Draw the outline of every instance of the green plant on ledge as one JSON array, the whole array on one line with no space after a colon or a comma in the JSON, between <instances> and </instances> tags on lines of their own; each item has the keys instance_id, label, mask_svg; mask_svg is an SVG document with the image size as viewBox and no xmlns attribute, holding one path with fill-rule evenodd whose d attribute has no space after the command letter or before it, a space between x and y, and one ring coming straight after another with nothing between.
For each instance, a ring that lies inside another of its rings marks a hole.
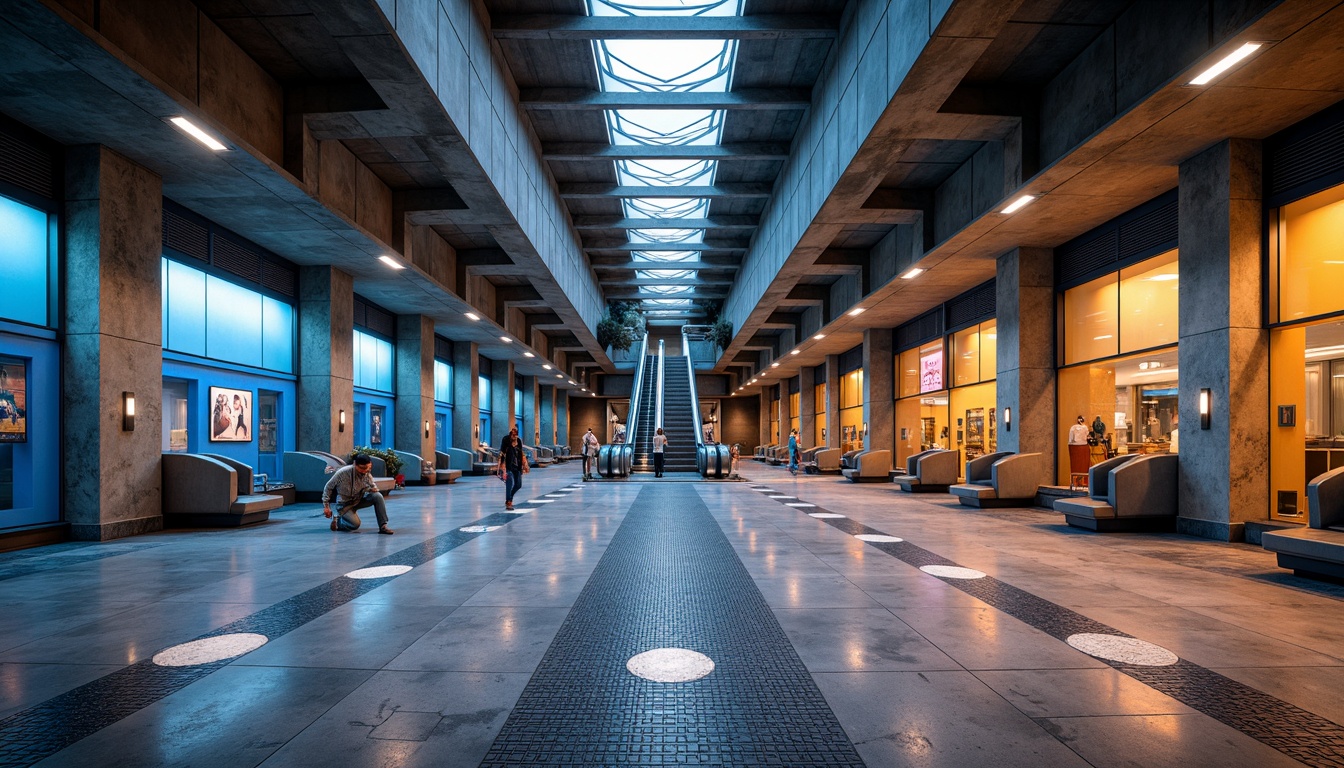
<instances>
[{"instance_id":1,"label":"green plant on ledge","mask_svg":"<svg viewBox=\"0 0 1344 768\"><path fill-rule=\"evenodd\" d=\"M348 455L348 461L353 462L354 457L359 454L363 454L379 458L385 463L388 476L396 478L403 466L403 460L392 450L385 450L368 446L358 446Z\"/></svg>"},{"instance_id":2,"label":"green plant on ledge","mask_svg":"<svg viewBox=\"0 0 1344 768\"><path fill-rule=\"evenodd\" d=\"M713 324L709 335L711 340L721 349L725 349L731 344L733 336L733 330L732 323L728 320L720 316Z\"/></svg>"},{"instance_id":3,"label":"green plant on ledge","mask_svg":"<svg viewBox=\"0 0 1344 768\"><path fill-rule=\"evenodd\" d=\"M645 330L644 318L634 302L613 301L597 324L596 337L600 346L623 352L628 351L631 347L643 334Z\"/></svg>"}]
</instances>

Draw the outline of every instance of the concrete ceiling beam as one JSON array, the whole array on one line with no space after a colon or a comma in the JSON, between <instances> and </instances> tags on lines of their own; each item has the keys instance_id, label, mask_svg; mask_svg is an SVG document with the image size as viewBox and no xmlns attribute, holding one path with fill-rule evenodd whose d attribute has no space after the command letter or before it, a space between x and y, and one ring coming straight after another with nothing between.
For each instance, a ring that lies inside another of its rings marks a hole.
<instances>
[{"instance_id":1,"label":"concrete ceiling beam","mask_svg":"<svg viewBox=\"0 0 1344 768\"><path fill-rule=\"evenodd\" d=\"M543 145L543 159L558 161L579 161L597 159L704 159L785 160L789 155L789 145L785 143L763 142L732 142L718 145L632 146L585 142L562 142Z\"/></svg>"},{"instance_id":2,"label":"concrete ceiling beam","mask_svg":"<svg viewBox=\"0 0 1344 768\"><path fill-rule=\"evenodd\" d=\"M721 260L707 260L703 258L697 261L667 262L632 261L606 263L594 261L590 265L596 270L635 270L658 269L695 269L703 272L710 271L735 271L740 268L740 260L725 261Z\"/></svg>"},{"instance_id":3,"label":"concrete ceiling beam","mask_svg":"<svg viewBox=\"0 0 1344 768\"><path fill-rule=\"evenodd\" d=\"M550 87L525 89L521 91L520 100L524 108L531 110L566 111L601 111L623 109L657 110L674 109L746 110L806 110L811 104L810 92L806 89L790 88L749 88L728 92L606 92L577 88Z\"/></svg>"},{"instance_id":4,"label":"concrete ceiling beam","mask_svg":"<svg viewBox=\"0 0 1344 768\"><path fill-rule=\"evenodd\" d=\"M559 184L561 196L566 199L650 198L747 198L768 199L772 193L772 185L767 183L742 182L717 184L708 186L630 186L597 182L573 182Z\"/></svg>"},{"instance_id":5,"label":"concrete ceiling beam","mask_svg":"<svg viewBox=\"0 0 1344 768\"><path fill-rule=\"evenodd\" d=\"M652 253L665 252L682 252L693 251L702 253L738 253L745 252L749 246L749 242L731 241L708 241L696 244L680 244L646 243L623 241L605 243L599 242L584 242L583 249L590 252L599 251L648 252Z\"/></svg>"},{"instance_id":6,"label":"concrete ceiling beam","mask_svg":"<svg viewBox=\"0 0 1344 768\"><path fill-rule=\"evenodd\" d=\"M603 287L629 287L675 285L697 286L730 285L734 282L731 278L710 278L702 276L692 278L674 279L652 278L606 279L602 281Z\"/></svg>"},{"instance_id":7,"label":"concrete ceiling beam","mask_svg":"<svg viewBox=\"0 0 1344 768\"><path fill-rule=\"evenodd\" d=\"M695 219L637 219L618 216L579 215L573 217L576 229L737 229L754 230L759 224L759 217L748 215L721 215Z\"/></svg>"},{"instance_id":8,"label":"concrete ceiling beam","mask_svg":"<svg viewBox=\"0 0 1344 768\"><path fill-rule=\"evenodd\" d=\"M759 40L810 39L832 39L838 35L839 19L833 16L802 14L763 14L747 16L717 17L710 16L678 17L589 16L568 14L538 14L528 15L499 16L493 19L491 31L497 39L564 40L622 39L687 40L714 39Z\"/></svg>"}]
</instances>

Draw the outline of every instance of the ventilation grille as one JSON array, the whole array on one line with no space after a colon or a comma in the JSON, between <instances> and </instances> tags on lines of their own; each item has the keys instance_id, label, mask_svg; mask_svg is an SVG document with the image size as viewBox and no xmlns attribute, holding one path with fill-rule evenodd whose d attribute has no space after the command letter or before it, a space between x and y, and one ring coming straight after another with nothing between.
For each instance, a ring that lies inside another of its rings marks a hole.
<instances>
[{"instance_id":1,"label":"ventilation grille","mask_svg":"<svg viewBox=\"0 0 1344 768\"><path fill-rule=\"evenodd\" d=\"M1268 156L1270 197L1287 193L1295 188L1332 174L1344 173L1344 120L1339 120L1321 129L1290 142L1271 148Z\"/></svg>"},{"instance_id":2,"label":"ventilation grille","mask_svg":"<svg viewBox=\"0 0 1344 768\"><path fill-rule=\"evenodd\" d=\"M945 327L949 329L958 329L993 317L996 310L996 283L992 280L945 303L946 319Z\"/></svg>"},{"instance_id":3,"label":"ventilation grille","mask_svg":"<svg viewBox=\"0 0 1344 768\"><path fill-rule=\"evenodd\" d=\"M434 353L436 358L449 362L453 361L453 342L436 335L434 341Z\"/></svg>"},{"instance_id":4,"label":"ventilation grille","mask_svg":"<svg viewBox=\"0 0 1344 768\"><path fill-rule=\"evenodd\" d=\"M1118 258L1119 239L1117 230L1113 228L1104 232L1090 240L1076 245L1068 244L1057 251L1058 267L1057 273L1059 282L1063 284L1072 283L1088 275L1114 265Z\"/></svg>"},{"instance_id":5,"label":"ventilation grille","mask_svg":"<svg viewBox=\"0 0 1344 768\"><path fill-rule=\"evenodd\" d=\"M209 249L209 232L207 228L170 210L165 207L163 211L162 240L163 247L174 251L182 255L208 263L210 258Z\"/></svg>"},{"instance_id":6,"label":"ventilation grille","mask_svg":"<svg viewBox=\"0 0 1344 768\"><path fill-rule=\"evenodd\" d=\"M262 286L282 295L292 298L297 298L297 274L295 270L285 265L263 257L260 264L260 282Z\"/></svg>"},{"instance_id":7,"label":"ventilation grille","mask_svg":"<svg viewBox=\"0 0 1344 768\"><path fill-rule=\"evenodd\" d=\"M1178 200L1172 200L1151 211L1119 226L1117 260L1123 262L1133 258L1143 258L1175 247L1178 237Z\"/></svg>"},{"instance_id":8,"label":"ventilation grille","mask_svg":"<svg viewBox=\"0 0 1344 768\"><path fill-rule=\"evenodd\" d=\"M862 368L863 363L862 344L847 351L840 356L840 360L839 373L842 375Z\"/></svg>"},{"instance_id":9,"label":"ventilation grille","mask_svg":"<svg viewBox=\"0 0 1344 768\"><path fill-rule=\"evenodd\" d=\"M221 237L216 232L213 238L213 263L217 268L241 278L251 283L260 283L260 255L229 239Z\"/></svg>"},{"instance_id":10,"label":"ventilation grille","mask_svg":"<svg viewBox=\"0 0 1344 768\"><path fill-rule=\"evenodd\" d=\"M357 296L354 301L354 326L360 327L389 339L395 338L395 316Z\"/></svg>"},{"instance_id":11,"label":"ventilation grille","mask_svg":"<svg viewBox=\"0 0 1344 768\"><path fill-rule=\"evenodd\" d=\"M0 129L0 180L53 201L56 196L57 160L54 153L33 145L5 131Z\"/></svg>"},{"instance_id":12,"label":"ventilation grille","mask_svg":"<svg viewBox=\"0 0 1344 768\"><path fill-rule=\"evenodd\" d=\"M894 340L896 351L902 351L939 337L943 334L943 322L944 309L940 306L921 315L897 327Z\"/></svg>"}]
</instances>

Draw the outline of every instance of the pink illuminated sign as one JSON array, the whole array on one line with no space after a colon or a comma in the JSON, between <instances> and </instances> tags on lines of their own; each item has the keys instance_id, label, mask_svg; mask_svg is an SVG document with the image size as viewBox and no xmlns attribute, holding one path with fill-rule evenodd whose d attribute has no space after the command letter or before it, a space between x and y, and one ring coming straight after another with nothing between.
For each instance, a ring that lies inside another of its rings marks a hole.
<instances>
[{"instance_id":1,"label":"pink illuminated sign","mask_svg":"<svg viewBox=\"0 0 1344 768\"><path fill-rule=\"evenodd\" d=\"M943 356L940 348L939 351L920 357L920 392L923 393L943 389Z\"/></svg>"}]
</instances>

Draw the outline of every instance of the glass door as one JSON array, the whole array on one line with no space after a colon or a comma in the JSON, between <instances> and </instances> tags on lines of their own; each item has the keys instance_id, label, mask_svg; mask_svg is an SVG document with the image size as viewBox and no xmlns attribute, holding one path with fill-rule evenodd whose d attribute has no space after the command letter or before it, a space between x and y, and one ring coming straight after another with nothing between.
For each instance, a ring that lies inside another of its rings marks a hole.
<instances>
[{"instance_id":1,"label":"glass door","mask_svg":"<svg viewBox=\"0 0 1344 768\"><path fill-rule=\"evenodd\" d=\"M259 454L257 471L268 476L272 480L279 479L280 475L279 434L278 435L280 392L265 390L258 390L256 403L258 448Z\"/></svg>"}]
</instances>

